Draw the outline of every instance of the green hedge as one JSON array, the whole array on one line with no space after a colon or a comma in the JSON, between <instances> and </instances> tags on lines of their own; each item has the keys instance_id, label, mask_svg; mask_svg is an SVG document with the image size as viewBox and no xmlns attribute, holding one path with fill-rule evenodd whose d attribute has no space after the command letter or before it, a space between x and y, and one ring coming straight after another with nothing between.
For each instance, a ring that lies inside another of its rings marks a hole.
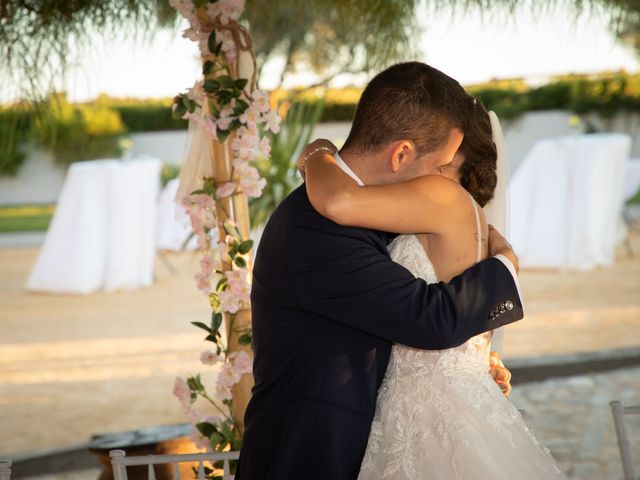
<instances>
[{"instance_id":1,"label":"green hedge","mask_svg":"<svg viewBox=\"0 0 640 480\"><path fill-rule=\"evenodd\" d=\"M0 175L14 175L25 158L21 148L26 141L35 141L52 150L58 161L65 163L108 155L116 155L122 150L121 137L133 132L186 129L187 121L171 119L171 99L148 100L128 99L115 99L103 96L88 104L68 104L64 95L54 95L50 100L54 113L39 119L35 112L42 109L42 105L9 110L0 106ZM474 95L481 99L488 109L493 110L504 120L514 119L528 111L553 110L568 110L577 114L594 113L607 117L621 111L640 112L640 74L613 73L596 76L573 76L559 77L545 85L530 88L523 80L498 81L466 88ZM295 91L278 91L273 93L274 102L294 97L300 102L312 105L322 98L325 106L320 122L351 121L362 89L354 87L339 89Z\"/></svg>"}]
</instances>

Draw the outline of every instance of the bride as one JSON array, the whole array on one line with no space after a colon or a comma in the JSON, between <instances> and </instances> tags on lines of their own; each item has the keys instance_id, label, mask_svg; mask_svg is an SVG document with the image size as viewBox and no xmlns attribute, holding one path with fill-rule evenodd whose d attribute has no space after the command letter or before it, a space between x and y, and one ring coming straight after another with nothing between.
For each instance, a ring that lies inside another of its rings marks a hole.
<instances>
[{"instance_id":1,"label":"bride","mask_svg":"<svg viewBox=\"0 0 640 480\"><path fill-rule=\"evenodd\" d=\"M541 446L527 427L518 411L489 374L491 332L473 338L459 347L440 351L425 351L394 344L386 375L378 395L376 411L358 479L415 479L444 480L461 479L548 480L565 478L547 449ZM488 256L488 224L482 208L493 198L498 177L506 172L504 156L499 154L503 141L499 124L493 112L487 113L480 101L473 100L474 105L458 150L450 161L427 176L401 183L360 187L345 171L345 165L331 142L319 140L308 146L298 166L305 177L309 199L317 211L339 224L401 233L388 247L393 260L429 283L445 282ZM496 155L499 170L496 175Z\"/></svg>"}]
</instances>

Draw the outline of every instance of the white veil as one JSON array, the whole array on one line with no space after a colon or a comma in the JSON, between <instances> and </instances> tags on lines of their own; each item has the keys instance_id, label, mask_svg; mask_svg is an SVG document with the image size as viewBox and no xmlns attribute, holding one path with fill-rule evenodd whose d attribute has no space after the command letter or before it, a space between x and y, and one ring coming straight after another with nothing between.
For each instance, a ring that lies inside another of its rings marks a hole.
<instances>
[{"instance_id":1,"label":"white veil","mask_svg":"<svg viewBox=\"0 0 640 480\"><path fill-rule=\"evenodd\" d=\"M497 176L497 183L493 199L484 208L488 223L492 225L506 237L508 236L508 220L509 216L508 205L508 178L509 178L507 157L503 132L497 115L493 111L489 111L489 115L491 122L493 140L496 146L497 154L497 164L496 168ZM504 328L499 328L494 331L491 350L499 352L502 358L503 354Z\"/></svg>"}]
</instances>

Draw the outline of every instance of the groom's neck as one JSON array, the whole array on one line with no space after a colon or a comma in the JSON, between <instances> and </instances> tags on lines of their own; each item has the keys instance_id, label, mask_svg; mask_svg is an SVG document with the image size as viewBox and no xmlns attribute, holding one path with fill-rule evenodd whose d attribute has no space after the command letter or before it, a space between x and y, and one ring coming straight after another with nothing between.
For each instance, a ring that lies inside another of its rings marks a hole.
<instances>
[{"instance_id":1,"label":"groom's neck","mask_svg":"<svg viewBox=\"0 0 640 480\"><path fill-rule=\"evenodd\" d=\"M349 167L362 181L366 185L372 185L384 183L379 177L379 174L375 168L378 164L380 159L376 158L376 154L372 155L365 152L357 151L350 149L342 149L339 152L341 158Z\"/></svg>"}]
</instances>

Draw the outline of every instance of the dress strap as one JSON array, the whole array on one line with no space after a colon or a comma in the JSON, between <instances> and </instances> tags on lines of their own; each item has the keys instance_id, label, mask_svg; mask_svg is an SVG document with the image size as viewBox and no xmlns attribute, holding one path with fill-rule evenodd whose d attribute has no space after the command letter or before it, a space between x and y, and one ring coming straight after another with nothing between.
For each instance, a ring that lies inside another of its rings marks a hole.
<instances>
[{"instance_id":1,"label":"dress strap","mask_svg":"<svg viewBox=\"0 0 640 480\"><path fill-rule=\"evenodd\" d=\"M480 262L482 259L482 236L480 216L478 210L478 205L473 197L469 192L469 196L473 206L476 222L476 229L477 251L477 258L476 263Z\"/></svg>"}]
</instances>

